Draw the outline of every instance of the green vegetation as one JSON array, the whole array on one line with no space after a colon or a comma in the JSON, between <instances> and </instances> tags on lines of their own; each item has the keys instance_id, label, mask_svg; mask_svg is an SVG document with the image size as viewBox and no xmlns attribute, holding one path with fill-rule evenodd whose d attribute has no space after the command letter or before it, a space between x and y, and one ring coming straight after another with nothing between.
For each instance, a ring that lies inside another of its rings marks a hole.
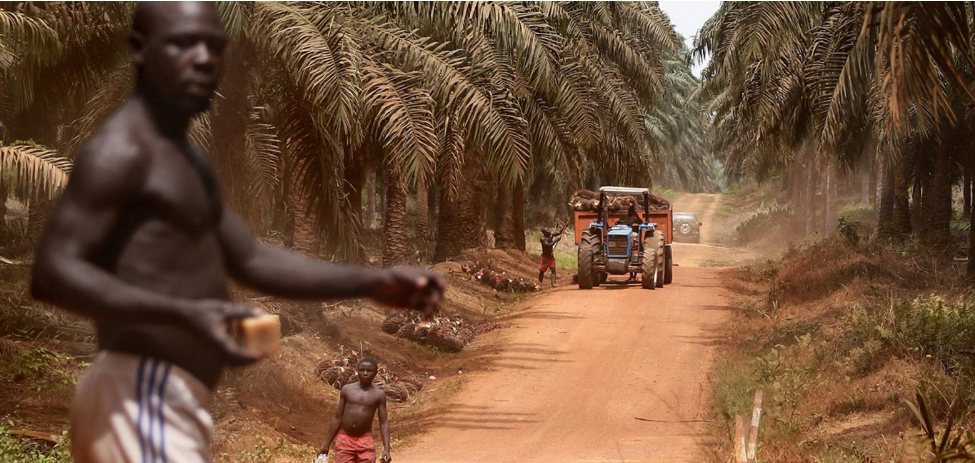
<instances>
[{"instance_id":1,"label":"green vegetation","mask_svg":"<svg viewBox=\"0 0 975 463\"><path fill-rule=\"evenodd\" d=\"M0 461L7 463L69 463L71 459L68 448L69 444L67 432L62 433L59 443L52 445L48 443L17 436L11 434L12 423L8 422L7 425L0 425Z\"/></svg>"},{"instance_id":2,"label":"green vegetation","mask_svg":"<svg viewBox=\"0 0 975 463\"><path fill-rule=\"evenodd\" d=\"M70 355L54 353L40 348L30 348L8 347L10 345L0 341L0 380L18 383L31 384L34 389L39 392L48 386L55 385L67 386L74 383L74 377L66 371L75 361Z\"/></svg>"},{"instance_id":3,"label":"green vegetation","mask_svg":"<svg viewBox=\"0 0 975 463\"><path fill-rule=\"evenodd\" d=\"M710 58L696 95L714 115L708 138L732 183L751 178L777 185L792 214L787 229L793 237L832 233L841 215L864 226L876 224L877 234L902 239L913 233L925 247L941 251L954 251L957 242L952 233L952 189L962 189L961 208L970 224L973 170L972 139L973 94L969 87L975 68L975 46L970 33L975 25L973 10L964 3L924 4L908 2L724 2L696 37L694 54ZM857 202L870 204L871 221L842 211L841 199L857 196ZM975 258L968 271L975 278ZM967 245L975 250L975 240Z\"/></svg>"},{"instance_id":4,"label":"green vegetation","mask_svg":"<svg viewBox=\"0 0 975 463\"><path fill-rule=\"evenodd\" d=\"M963 268L943 265L915 242L854 241L841 231L838 236L794 245L781 258L739 267L735 285L743 294L740 314L733 322L731 343L734 347L712 370L714 433L730 433L735 415L749 415L753 391L763 389L766 403L759 456L761 461L903 461L938 461L922 439L913 448L897 435L930 428L911 409L927 408L928 421L944 423L934 436L950 425L963 446L972 444L964 437L975 425L970 413L975 407L970 385L975 381L975 357L971 352L975 331L975 294L963 282ZM917 406L916 392L927 405Z\"/></svg>"},{"instance_id":5,"label":"green vegetation","mask_svg":"<svg viewBox=\"0 0 975 463\"><path fill-rule=\"evenodd\" d=\"M689 99L699 83L690 73L690 56L660 6L653 2L399 3L219 3L220 13L232 41L227 53L222 98L192 126L191 138L208 151L232 205L260 232L337 259L361 259L363 252L362 230L381 226L383 262L390 265L415 261L414 243L436 238L430 254L438 262L481 244L483 228L494 228L497 247L525 249L525 205L554 209L573 191L601 183L715 189L716 159L704 143L705 109ZM78 149L97 126L129 94L133 78L125 48L132 3L16 3L0 5L0 140L34 140L0 146L0 197L20 197L42 217L49 198L60 190Z\"/></svg>"}]
</instances>

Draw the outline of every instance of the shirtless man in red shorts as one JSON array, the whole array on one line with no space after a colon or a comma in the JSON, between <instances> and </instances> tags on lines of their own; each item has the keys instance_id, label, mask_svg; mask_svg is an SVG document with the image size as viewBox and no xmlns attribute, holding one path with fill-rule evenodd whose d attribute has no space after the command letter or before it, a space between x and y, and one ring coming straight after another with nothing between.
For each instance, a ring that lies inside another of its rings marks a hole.
<instances>
[{"instance_id":1,"label":"shirtless man in red shorts","mask_svg":"<svg viewBox=\"0 0 975 463\"><path fill-rule=\"evenodd\" d=\"M543 235L540 240L542 251L539 268L539 275L538 277L540 285L544 280L544 275L547 270L551 269L551 281L553 288L556 283L556 261L554 255L554 248L558 243L568 224L568 221L556 234L548 229L543 230Z\"/></svg>"},{"instance_id":2,"label":"shirtless man in red shorts","mask_svg":"<svg viewBox=\"0 0 975 463\"><path fill-rule=\"evenodd\" d=\"M319 452L319 456L326 456L332 442L336 440L336 463L374 463L376 459L374 440L371 432L373 420L378 411L383 448L382 463L391 462L389 428L387 416L385 392L372 384L379 368L375 359L364 357L357 366L358 382L345 385L342 389L336 413L331 422L325 442Z\"/></svg>"}]
</instances>

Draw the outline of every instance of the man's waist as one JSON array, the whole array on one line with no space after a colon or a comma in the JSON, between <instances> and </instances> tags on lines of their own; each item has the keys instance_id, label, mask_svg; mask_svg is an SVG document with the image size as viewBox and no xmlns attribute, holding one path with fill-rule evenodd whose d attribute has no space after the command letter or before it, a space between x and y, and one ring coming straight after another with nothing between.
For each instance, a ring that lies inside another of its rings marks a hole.
<instances>
[{"instance_id":1,"label":"man's waist","mask_svg":"<svg viewBox=\"0 0 975 463\"><path fill-rule=\"evenodd\" d=\"M96 356L93 364L109 366L113 369L125 369L138 370L140 365L144 365L147 361L158 362L156 367L170 365L169 376L183 383L189 392L194 396L198 403L203 405L208 404L213 390L193 374L179 365L164 359L142 353L111 349L102 349Z\"/></svg>"},{"instance_id":2,"label":"man's waist","mask_svg":"<svg viewBox=\"0 0 975 463\"><path fill-rule=\"evenodd\" d=\"M99 349L106 352L154 358L168 362L184 371L196 381L200 383L208 390L213 390L222 375L225 364L218 354L205 341L181 328L157 325L152 327L132 326L118 327L120 326L98 326Z\"/></svg>"}]
</instances>

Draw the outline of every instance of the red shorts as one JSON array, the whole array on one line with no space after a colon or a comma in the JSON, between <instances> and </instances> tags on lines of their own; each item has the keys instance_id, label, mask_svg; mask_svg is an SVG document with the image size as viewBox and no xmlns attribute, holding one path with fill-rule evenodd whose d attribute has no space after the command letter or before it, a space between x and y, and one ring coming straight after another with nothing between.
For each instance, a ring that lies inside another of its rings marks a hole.
<instances>
[{"instance_id":1,"label":"red shorts","mask_svg":"<svg viewBox=\"0 0 975 463\"><path fill-rule=\"evenodd\" d=\"M539 272L544 272L550 269L556 269L556 261L554 256L542 256L540 260Z\"/></svg>"},{"instance_id":2,"label":"red shorts","mask_svg":"<svg viewBox=\"0 0 975 463\"><path fill-rule=\"evenodd\" d=\"M372 434L368 432L360 436L351 436L342 431L340 431L336 438L336 463L375 463L376 459L375 444Z\"/></svg>"}]
</instances>

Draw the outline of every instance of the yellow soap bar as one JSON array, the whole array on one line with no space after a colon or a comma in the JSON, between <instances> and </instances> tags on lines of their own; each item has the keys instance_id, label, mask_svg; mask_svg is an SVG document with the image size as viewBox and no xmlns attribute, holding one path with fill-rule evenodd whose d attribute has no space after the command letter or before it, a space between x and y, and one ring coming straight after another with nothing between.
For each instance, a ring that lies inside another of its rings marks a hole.
<instances>
[{"instance_id":1,"label":"yellow soap bar","mask_svg":"<svg viewBox=\"0 0 975 463\"><path fill-rule=\"evenodd\" d=\"M280 347L281 331L280 319L278 315L268 314L258 315L258 316L241 319L238 326L237 339L241 346L250 351L265 356L271 355L277 352Z\"/></svg>"}]
</instances>

